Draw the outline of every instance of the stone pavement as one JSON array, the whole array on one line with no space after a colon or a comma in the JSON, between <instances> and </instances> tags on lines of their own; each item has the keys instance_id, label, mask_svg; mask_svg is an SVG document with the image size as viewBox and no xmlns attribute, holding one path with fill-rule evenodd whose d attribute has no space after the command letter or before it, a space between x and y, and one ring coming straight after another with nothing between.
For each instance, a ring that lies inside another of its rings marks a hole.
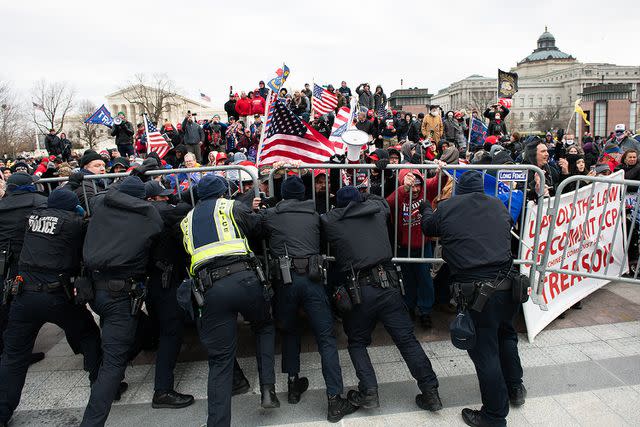
<instances>
[{"instance_id":1,"label":"stone pavement","mask_svg":"<svg viewBox=\"0 0 640 427\"><path fill-rule=\"evenodd\" d=\"M521 335L520 354L525 371L525 383L529 392L527 402L523 407L511 410L508 420L511 425L640 425L640 286L618 283L609 285L586 298L583 310L570 310L565 319L558 319L531 344ZM464 425L459 414L464 406L480 407L480 399L474 367L466 353L456 349L448 341L446 325L450 316L439 312L434 318L434 332L415 330L439 377L441 394L445 409L436 414L420 411L413 400L418 389L400 355L381 327L376 332L370 353L380 384L381 409L361 410L343 420L342 424L350 426L421 425ZM88 380L82 368L82 358L72 354L60 330L50 326L42 330L35 347L48 353L46 359L30 368L19 407L10 426L43 425L62 426L78 424L89 394ZM195 395L198 400L191 407L179 410L154 410L150 406L153 389L153 354L142 354L125 373L130 386L122 401L114 405L107 426L198 426L206 420L206 391L207 363L195 336L191 335L186 342L176 374L177 390ZM241 325L240 343L249 349L241 352L240 362L253 387L249 393L233 398L233 424L240 426L263 425L326 425L326 401L320 363L312 337L305 336L302 358L303 375L310 379L310 388L298 405L288 405L285 394L280 395L281 409L269 411L260 409L256 363L250 351L252 338L247 326ZM353 387L358 383L345 346L344 336L338 323L336 330L341 348L339 353L346 388ZM277 392L286 391L286 377L280 373ZM277 356L276 372L280 371L280 360Z\"/></svg>"}]
</instances>

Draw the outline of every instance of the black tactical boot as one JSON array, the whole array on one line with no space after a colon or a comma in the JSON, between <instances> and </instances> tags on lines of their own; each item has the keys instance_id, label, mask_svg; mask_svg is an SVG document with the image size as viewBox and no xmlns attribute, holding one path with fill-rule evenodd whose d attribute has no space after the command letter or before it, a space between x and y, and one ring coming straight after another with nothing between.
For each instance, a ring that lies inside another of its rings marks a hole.
<instances>
[{"instance_id":1,"label":"black tactical boot","mask_svg":"<svg viewBox=\"0 0 640 427\"><path fill-rule=\"evenodd\" d=\"M305 377L299 378L296 374L295 378L288 380L288 403L293 404L297 404L300 400L302 394L308 389L309 383L308 379Z\"/></svg>"},{"instance_id":2,"label":"black tactical boot","mask_svg":"<svg viewBox=\"0 0 640 427\"><path fill-rule=\"evenodd\" d=\"M261 407L267 409L278 408L280 407L280 403L277 397L275 390L275 384L267 384L265 385L261 385L260 389L261 391Z\"/></svg>"},{"instance_id":3,"label":"black tactical boot","mask_svg":"<svg viewBox=\"0 0 640 427\"><path fill-rule=\"evenodd\" d=\"M510 403L514 406L522 406L525 402L526 397L527 393L525 386L522 384L515 386L510 386L508 391Z\"/></svg>"},{"instance_id":4,"label":"black tactical boot","mask_svg":"<svg viewBox=\"0 0 640 427\"><path fill-rule=\"evenodd\" d=\"M119 401L121 398L122 394L124 394L128 388L128 383L123 381L124 382L121 382L116 393L116 395L114 399L115 401Z\"/></svg>"},{"instance_id":5,"label":"black tactical boot","mask_svg":"<svg viewBox=\"0 0 640 427\"><path fill-rule=\"evenodd\" d=\"M343 398L339 395L333 396L328 396L328 411L327 420L330 422L335 423L341 420L345 416L350 414L358 410L359 408L350 403L348 400Z\"/></svg>"},{"instance_id":6,"label":"black tactical boot","mask_svg":"<svg viewBox=\"0 0 640 427\"><path fill-rule=\"evenodd\" d=\"M443 407L437 388L435 388L422 394L417 395L415 400L417 405L422 409L427 410L433 412L441 410Z\"/></svg>"},{"instance_id":7,"label":"black tactical boot","mask_svg":"<svg viewBox=\"0 0 640 427\"><path fill-rule=\"evenodd\" d=\"M173 391L163 392L156 391L153 396L152 405L153 408L168 408L175 409L182 408L186 407L190 405L194 402L194 396L185 394L178 393L172 390Z\"/></svg>"},{"instance_id":8,"label":"black tactical boot","mask_svg":"<svg viewBox=\"0 0 640 427\"><path fill-rule=\"evenodd\" d=\"M462 411L462 417L464 422L468 425L474 427L490 427L490 424L486 423L482 416L481 412L477 410L473 410L469 408L464 408Z\"/></svg>"},{"instance_id":9,"label":"black tactical boot","mask_svg":"<svg viewBox=\"0 0 640 427\"><path fill-rule=\"evenodd\" d=\"M247 379L241 370L238 374L234 369L232 392L232 396L243 394L249 391L250 385Z\"/></svg>"},{"instance_id":10,"label":"black tactical boot","mask_svg":"<svg viewBox=\"0 0 640 427\"><path fill-rule=\"evenodd\" d=\"M357 390L350 390L347 395L348 401L353 405L364 408L368 409L375 408L379 408L379 399L377 389L375 390L368 390L364 392Z\"/></svg>"}]
</instances>

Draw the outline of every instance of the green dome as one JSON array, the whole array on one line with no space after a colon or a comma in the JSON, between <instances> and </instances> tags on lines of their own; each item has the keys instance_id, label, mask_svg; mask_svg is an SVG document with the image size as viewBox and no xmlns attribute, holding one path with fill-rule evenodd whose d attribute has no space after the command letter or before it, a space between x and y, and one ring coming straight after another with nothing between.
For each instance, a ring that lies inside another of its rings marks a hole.
<instances>
[{"instance_id":1,"label":"green dome","mask_svg":"<svg viewBox=\"0 0 640 427\"><path fill-rule=\"evenodd\" d=\"M575 59L571 55L561 51L555 46L555 37L545 28L545 30L537 40L537 48L529 55L518 63L518 65L523 63L541 61L553 59Z\"/></svg>"}]
</instances>

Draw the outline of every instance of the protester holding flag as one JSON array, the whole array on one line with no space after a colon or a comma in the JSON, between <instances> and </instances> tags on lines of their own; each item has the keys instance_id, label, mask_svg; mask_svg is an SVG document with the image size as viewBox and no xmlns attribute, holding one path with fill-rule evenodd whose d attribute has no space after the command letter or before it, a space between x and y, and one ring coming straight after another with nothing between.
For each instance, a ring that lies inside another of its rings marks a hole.
<instances>
[{"instance_id":1,"label":"protester holding flag","mask_svg":"<svg viewBox=\"0 0 640 427\"><path fill-rule=\"evenodd\" d=\"M500 104L495 104L486 109L483 115L490 120L488 127L488 135L494 135L499 136L508 134L505 122L504 121L505 117L509 114L510 110L506 107Z\"/></svg>"}]
</instances>

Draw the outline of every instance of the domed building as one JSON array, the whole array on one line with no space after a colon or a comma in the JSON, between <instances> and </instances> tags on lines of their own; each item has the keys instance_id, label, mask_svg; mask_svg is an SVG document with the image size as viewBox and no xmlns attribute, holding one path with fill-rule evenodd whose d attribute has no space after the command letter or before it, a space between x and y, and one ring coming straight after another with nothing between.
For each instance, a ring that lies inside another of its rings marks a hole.
<instances>
[{"instance_id":1,"label":"domed building","mask_svg":"<svg viewBox=\"0 0 640 427\"><path fill-rule=\"evenodd\" d=\"M580 97L583 110L587 113L591 126L587 127L582 121L572 121L570 129L580 135L586 132L601 136L607 136L617 123L623 123L629 129L636 130L640 125L639 110L640 66L622 66L605 63L583 63L557 47L555 37L546 29L538 38L536 48L509 71L519 73L519 90L513 97L512 112L507 119L509 131L545 131L551 128L565 128L574 112L575 101ZM474 108L478 110L485 106L496 102L497 78L472 75L441 90L432 97L431 103L441 105L445 110L466 109Z\"/></svg>"}]
</instances>

